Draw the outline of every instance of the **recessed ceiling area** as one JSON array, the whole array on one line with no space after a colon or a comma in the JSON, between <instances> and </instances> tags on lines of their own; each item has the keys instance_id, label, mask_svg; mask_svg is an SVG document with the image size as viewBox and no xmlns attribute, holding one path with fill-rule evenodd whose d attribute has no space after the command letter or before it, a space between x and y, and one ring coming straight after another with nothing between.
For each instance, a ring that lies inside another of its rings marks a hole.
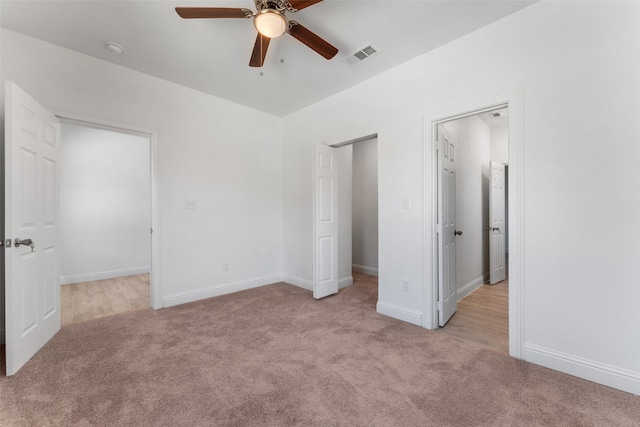
<instances>
[{"instance_id":1,"label":"recessed ceiling area","mask_svg":"<svg viewBox=\"0 0 640 427\"><path fill-rule=\"evenodd\" d=\"M534 1L355 1L325 0L294 13L286 12L287 18L296 20L337 48L339 53L331 60L327 60L288 34L271 41L263 67L254 69L247 64L257 36L251 19L181 19L175 11L175 7L230 7L256 10L253 0L237 1L216 0L212 1L138 1L1 1L0 26L36 38L281 117L310 105L526 7ZM344 60L355 52L370 43L383 52L354 67ZM109 42L122 46L123 54L115 55L104 47Z\"/></svg>"},{"instance_id":2,"label":"recessed ceiling area","mask_svg":"<svg viewBox=\"0 0 640 427\"><path fill-rule=\"evenodd\" d=\"M509 112L508 108L503 108L491 111L479 114L478 116L491 128L499 127L508 125L508 118Z\"/></svg>"}]
</instances>

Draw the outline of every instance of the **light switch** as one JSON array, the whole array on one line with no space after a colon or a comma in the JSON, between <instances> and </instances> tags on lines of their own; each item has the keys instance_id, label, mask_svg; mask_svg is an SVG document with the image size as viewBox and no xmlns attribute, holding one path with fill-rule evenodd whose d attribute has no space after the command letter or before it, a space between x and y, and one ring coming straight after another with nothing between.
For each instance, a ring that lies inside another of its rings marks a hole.
<instances>
[{"instance_id":1,"label":"light switch","mask_svg":"<svg viewBox=\"0 0 640 427\"><path fill-rule=\"evenodd\" d=\"M188 210L197 210L197 201L195 200L185 200L185 209Z\"/></svg>"},{"instance_id":2,"label":"light switch","mask_svg":"<svg viewBox=\"0 0 640 427\"><path fill-rule=\"evenodd\" d=\"M403 209L411 209L411 199L409 198L403 198Z\"/></svg>"}]
</instances>

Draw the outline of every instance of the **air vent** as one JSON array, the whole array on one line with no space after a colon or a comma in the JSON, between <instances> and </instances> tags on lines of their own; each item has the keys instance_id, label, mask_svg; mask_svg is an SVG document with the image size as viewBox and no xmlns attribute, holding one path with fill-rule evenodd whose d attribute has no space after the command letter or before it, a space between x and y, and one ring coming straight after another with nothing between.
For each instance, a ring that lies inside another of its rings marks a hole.
<instances>
[{"instance_id":1,"label":"air vent","mask_svg":"<svg viewBox=\"0 0 640 427\"><path fill-rule=\"evenodd\" d=\"M368 44L344 59L344 61L353 66L355 66L372 57L380 53L379 49L370 44Z\"/></svg>"}]
</instances>

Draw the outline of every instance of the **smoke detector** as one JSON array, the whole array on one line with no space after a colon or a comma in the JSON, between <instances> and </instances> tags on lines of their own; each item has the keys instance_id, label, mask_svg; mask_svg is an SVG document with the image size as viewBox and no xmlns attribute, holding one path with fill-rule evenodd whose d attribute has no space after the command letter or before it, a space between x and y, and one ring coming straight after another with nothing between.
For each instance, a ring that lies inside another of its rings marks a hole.
<instances>
[{"instance_id":1,"label":"smoke detector","mask_svg":"<svg viewBox=\"0 0 640 427\"><path fill-rule=\"evenodd\" d=\"M124 49L119 45L115 43L111 42L106 42L105 44L105 48L111 53L115 54L116 55L122 55L124 51Z\"/></svg>"}]
</instances>

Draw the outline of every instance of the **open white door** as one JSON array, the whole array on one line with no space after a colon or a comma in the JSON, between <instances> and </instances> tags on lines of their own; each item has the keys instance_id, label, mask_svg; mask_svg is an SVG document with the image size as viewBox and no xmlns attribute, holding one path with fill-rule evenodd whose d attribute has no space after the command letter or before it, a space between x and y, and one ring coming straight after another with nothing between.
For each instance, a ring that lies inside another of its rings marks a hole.
<instances>
[{"instance_id":1,"label":"open white door","mask_svg":"<svg viewBox=\"0 0 640 427\"><path fill-rule=\"evenodd\" d=\"M5 141L5 230L7 241L5 249L6 345L6 375L13 375L51 338L59 331L61 323L60 310L58 231L58 159L60 132L60 124L57 118L13 83L6 82Z\"/></svg>"},{"instance_id":2,"label":"open white door","mask_svg":"<svg viewBox=\"0 0 640 427\"><path fill-rule=\"evenodd\" d=\"M489 216L490 248L490 284L495 284L504 280L506 276L505 263L505 201L506 197L505 186L505 165L491 160L490 165L490 179L491 185L489 197L490 211Z\"/></svg>"},{"instance_id":3,"label":"open white door","mask_svg":"<svg viewBox=\"0 0 640 427\"><path fill-rule=\"evenodd\" d=\"M441 124L438 129L438 142L437 146L438 158L438 250L439 291L438 302L439 325L444 326L457 309L456 268L456 236L463 233L455 230L456 224L456 205L455 201L456 193L455 152L455 145L451 137Z\"/></svg>"},{"instance_id":4,"label":"open white door","mask_svg":"<svg viewBox=\"0 0 640 427\"><path fill-rule=\"evenodd\" d=\"M318 299L338 292L338 232L337 209L337 161L336 148L329 147L324 145L316 145L314 153L314 241L313 296Z\"/></svg>"}]
</instances>

